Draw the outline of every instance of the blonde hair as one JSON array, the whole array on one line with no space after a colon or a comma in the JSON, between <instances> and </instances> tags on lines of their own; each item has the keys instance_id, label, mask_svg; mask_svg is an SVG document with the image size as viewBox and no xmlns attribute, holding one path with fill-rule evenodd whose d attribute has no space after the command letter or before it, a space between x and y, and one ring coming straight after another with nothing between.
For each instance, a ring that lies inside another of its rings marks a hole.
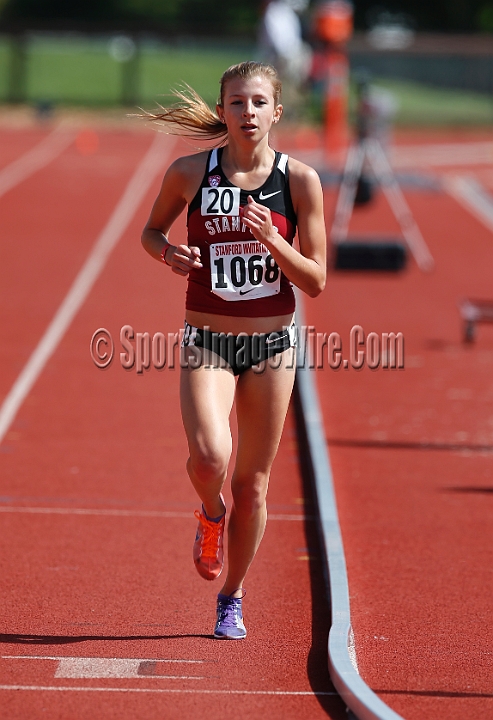
<instances>
[{"instance_id":1,"label":"blonde hair","mask_svg":"<svg viewBox=\"0 0 493 720\"><path fill-rule=\"evenodd\" d=\"M183 89L172 89L173 95L178 98L178 102L167 108L159 105L159 111L152 113L145 113L142 117L164 126L165 132L193 139L212 140L220 140L219 145L226 139L228 131L226 126L219 117L193 88L184 82ZM275 107L279 104L281 97L281 81L275 68L270 65L253 61L247 61L232 66L225 71L220 80L220 95L217 104L222 107L226 84L233 79L240 78L245 80L253 77L260 76L267 78L272 84Z\"/></svg>"}]
</instances>

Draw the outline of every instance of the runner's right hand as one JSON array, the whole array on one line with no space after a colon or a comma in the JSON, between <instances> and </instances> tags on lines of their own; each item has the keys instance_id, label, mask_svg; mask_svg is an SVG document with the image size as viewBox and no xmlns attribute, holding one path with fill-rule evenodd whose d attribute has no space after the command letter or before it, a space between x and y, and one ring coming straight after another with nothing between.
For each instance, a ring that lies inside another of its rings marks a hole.
<instances>
[{"instance_id":1,"label":"runner's right hand","mask_svg":"<svg viewBox=\"0 0 493 720\"><path fill-rule=\"evenodd\" d=\"M186 245L173 246L173 251L167 251L167 262L171 267L173 272L180 275L185 276L189 273L191 269L199 269L203 267L200 261L200 249L197 247L190 247Z\"/></svg>"}]
</instances>

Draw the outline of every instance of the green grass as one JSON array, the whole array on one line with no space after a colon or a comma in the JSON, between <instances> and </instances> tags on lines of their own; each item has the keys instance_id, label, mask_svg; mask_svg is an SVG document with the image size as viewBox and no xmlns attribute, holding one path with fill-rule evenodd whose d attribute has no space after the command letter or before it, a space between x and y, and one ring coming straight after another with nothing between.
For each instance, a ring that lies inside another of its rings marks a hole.
<instances>
[{"instance_id":1,"label":"green grass","mask_svg":"<svg viewBox=\"0 0 493 720\"><path fill-rule=\"evenodd\" d=\"M6 97L7 93L8 72L9 54L9 49L7 41L3 38L0 38L0 101Z\"/></svg>"},{"instance_id":2,"label":"green grass","mask_svg":"<svg viewBox=\"0 0 493 720\"><path fill-rule=\"evenodd\" d=\"M233 64L251 58L252 53L247 50L220 50L185 48L168 48L163 50L143 53L141 60L141 91L142 101L146 103L159 101L162 105L171 102L170 89L184 82L188 83L210 104L215 105L219 92L219 79L226 68Z\"/></svg>"},{"instance_id":3,"label":"green grass","mask_svg":"<svg viewBox=\"0 0 493 720\"><path fill-rule=\"evenodd\" d=\"M100 44L88 44L75 41L71 44L40 41L31 43L28 56L27 87L27 100L31 102L48 100L56 103L110 105L118 102L121 82L121 66L110 57L106 48Z\"/></svg>"},{"instance_id":4,"label":"green grass","mask_svg":"<svg viewBox=\"0 0 493 720\"><path fill-rule=\"evenodd\" d=\"M90 39L81 35L67 36L33 36L28 43L26 61L27 67L26 102L50 101L62 105L115 106L121 102L124 66L113 59L109 52L110 37ZM177 46L148 41L142 45L139 66L139 95L134 103L152 110L157 102L166 104L172 101L169 90L184 81L196 89L212 106L216 102L219 87L218 80L225 68L232 64L252 57L255 53L254 47L246 45L227 45L217 42L183 43ZM374 79L373 84L391 92L395 97L399 107L395 120L395 124L412 126L493 125L493 98L475 93L432 88L415 83L393 80ZM0 37L0 103L7 100L10 54L10 43L7 37ZM314 96L307 102L307 120L321 121L320 96ZM351 104L354 108L354 87Z\"/></svg>"},{"instance_id":5,"label":"green grass","mask_svg":"<svg viewBox=\"0 0 493 720\"><path fill-rule=\"evenodd\" d=\"M67 105L80 104L101 106L119 104L122 94L122 89L124 66L113 59L109 53L109 40L91 40L75 36L71 38L35 38L29 42L27 54L27 76L26 101L31 103L44 100ZM198 47L194 45L175 47L148 43L142 47L138 65L139 81L138 103L155 105L156 101L166 102L165 95L169 95L170 88L184 81L188 83L208 101L215 104L219 88L218 81L221 74L230 65L252 57L252 49L245 46L231 47ZM7 100L9 44L5 38L0 38L0 102Z\"/></svg>"},{"instance_id":6,"label":"green grass","mask_svg":"<svg viewBox=\"0 0 493 720\"><path fill-rule=\"evenodd\" d=\"M399 124L412 126L449 125L493 125L493 97L477 93L427 87L417 83L381 79L374 82L375 85L389 91L395 96L399 107L395 120Z\"/></svg>"}]
</instances>

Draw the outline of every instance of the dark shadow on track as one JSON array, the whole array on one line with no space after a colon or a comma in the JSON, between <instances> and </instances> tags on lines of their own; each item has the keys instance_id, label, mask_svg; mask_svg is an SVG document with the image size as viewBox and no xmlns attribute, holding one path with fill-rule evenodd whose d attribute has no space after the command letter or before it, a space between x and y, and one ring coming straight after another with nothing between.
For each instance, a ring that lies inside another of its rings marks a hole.
<instances>
[{"instance_id":1,"label":"dark shadow on track","mask_svg":"<svg viewBox=\"0 0 493 720\"><path fill-rule=\"evenodd\" d=\"M18 634L0 634L0 643L9 644L38 645L60 645L91 641L100 641L159 640L165 640L191 638L215 639L213 635L201 634L150 635L111 636L99 635L82 635L78 636L50 635Z\"/></svg>"},{"instance_id":2,"label":"dark shadow on track","mask_svg":"<svg viewBox=\"0 0 493 720\"><path fill-rule=\"evenodd\" d=\"M312 631L312 640L307 665L307 675L313 692L336 692L329 675L328 664L328 637L331 624L330 600L328 594L328 579L326 571L327 565L323 544L320 539L318 524L307 518L307 515L316 515L316 500L313 490L313 475L298 395L296 384L291 409L295 414L295 421L298 449L298 459L303 486L303 494L305 502L305 511L304 530L308 549L312 607L311 627ZM330 697L317 695L317 700L325 712L332 718L347 718L346 705L338 695Z\"/></svg>"},{"instance_id":3,"label":"dark shadow on track","mask_svg":"<svg viewBox=\"0 0 493 720\"><path fill-rule=\"evenodd\" d=\"M407 695L429 697L471 698L493 698L493 694L489 693L464 692L442 691L424 691L402 690L377 690L379 689L373 691L378 694L391 695Z\"/></svg>"},{"instance_id":4,"label":"dark shadow on track","mask_svg":"<svg viewBox=\"0 0 493 720\"><path fill-rule=\"evenodd\" d=\"M487 452L493 452L493 445L466 444L448 443L414 442L396 441L383 441L364 439L360 440L340 439L333 439L327 438L327 442L329 446L364 448L394 449L432 451L458 451Z\"/></svg>"},{"instance_id":5,"label":"dark shadow on track","mask_svg":"<svg viewBox=\"0 0 493 720\"><path fill-rule=\"evenodd\" d=\"M478 494L493 495L493 487L488 487L474 486L470 487L466 486L458 486L454 487L453 486L449 487L442 488L442 492L458 493L469 494Z\"/></svg>"}]
</instances>

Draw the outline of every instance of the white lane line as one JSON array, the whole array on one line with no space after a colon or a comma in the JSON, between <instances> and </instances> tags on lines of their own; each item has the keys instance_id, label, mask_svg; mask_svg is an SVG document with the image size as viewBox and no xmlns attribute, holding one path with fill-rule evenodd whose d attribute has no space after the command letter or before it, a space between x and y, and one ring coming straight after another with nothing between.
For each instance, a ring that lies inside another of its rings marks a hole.
<instances>
[{"instance_id":1,"label":"white lane line","mask_svg":"<svg viewBox=\"0 0 493 720\"><path fill-rule=\"evenodd\" d=\"M493 166L493 142L488 142L470 143L433 143L417 145L395 146L390 149L389 159L392 167L405 169L462 166L481 166L488 165ZM297 150L292 153L294 157L310 165L322 168L325 164L324 153L319 149L306 151Z\"/></svg>"},{"instance_id":2,"label":"white lane line","mask_svg":"<svg viewBox=\"0 0 493 720\"><path fill-rule=\"evenodd\" d=\"M9 691L44 691L67 692L109 692L132 693L151 693L174 694L220 695L242 695L267 696L337 696L337 692L303 691L293 691L271 690L258 691L252 690L227 690L159 688L136 688L96 687L74 686L48 686L26 685L0 685L0 690Z\"/></svg>"},{"instance_id":3,"label":"white lane line","mask_svg":"<svg viewBox=\"0 0 493 720\"><path fill-rule=\"evenodd\" d=\"M393 167L419 167L469 165L493 165L493 142L478 142L476 143L454 143L428 144L416 146L396 146L391 153L391 162Z\"/></svg>"},{"instance_id":4,"label":"white lane line","mask_svg":"<svg viewBox=\"0 0 493 720\"><path fill-rule=\"evenodd\" d=\"M112 509L70 508L38 507L28 507L0 506L0 513L37 514L44 514L104 516L128 517L184 518L193 519L193 512L169 511L124 510ZM269 520L282 521L296 521L313 520L310 516L299 515L273 514L268 515Z\"/></svg>"},{"instance_id":5,"label":"white lane line","mask_svg":"<svg viewBox=\"0 0 493 720\"><path fill-rule=\"evenodd\" d=\"M330 463L321 408L312 374L302 362L297 369L295 387L308 450L308 459L310 463L319 514L319 521L326 562L324 573L329 582L332 622L329 634L328 649L329 669L332 682L346 704L359 720L403 720L400 716L385 704L360 677L356 663L356 650L352 634L347 570ZM296 297L297 302L296 321L299 326L305 326L301 293L297 292Z\"/></svg>"},{"instance_id":6,"label":"white lane line","mask_svg":"<svg viewBox=\"0 0 493 720\"><path fill-rule=\"evenodd\" d=\"M122 510L110 509L72 508L34 507L18 507L0 506L0 512L5 513L63 515L78 515L101 516L132 517L144 517L148 518L152 517L161 518L193 518L193 512L157 511Z\"/></svg>"},{"instance_id":7,"label":"white lane line","mask_svg":"<svg viewBox=\"0 0 493 720\"><path fill-rule=\"evenodd\" d=\"M122 660L126 662L151 663L151 662L168 663L202 664L209 662L204 660L186 659L153 658L87 658L60 656L42 656L20 655L5 655L7 656L0 656L4 659L37 660L49 660L53 661L76 660L96 660L115 661Z\"/></svg>"},{"instance_id":8,"label":"white lane line","mask_svg":"<svg viewBox=\"0 0 493 720\"><path fill-rule=\"evenodd\" d=\"M34 147L5 167L0 170L0 196L1 196L36 172L42 169L55 159L73 142L75 135L75 131L65 129L58 125L50 134L45 137Z\"/></svg>"},{"instance_id":9,"label":"white lane line","mask_svg":"<svg viewBox=\"0 0 493 720\"><path fill-rule=\"evenodd\" d=\"M448 193L470 212L484 225L493 232L493 198L476 178L469 176L450 175L444 178L443 184Z\"/></svg>"},{"instance_id":10,"label":"white lane line","mask_svg":"<svg viewBox=\"0 0 493 720\"><path fill-rule=\"evenodd\" d=\"M163 134L156 134L154 141L133 175L106 226L96 241L91 252L43 336L0 407L0 443L5 435L19 408L28 394L80 308L85 300L105 265L106 261L133 217L156 175L161 170L173 147L175 140L163 139Z\"/></svg>"}]
</instances>

